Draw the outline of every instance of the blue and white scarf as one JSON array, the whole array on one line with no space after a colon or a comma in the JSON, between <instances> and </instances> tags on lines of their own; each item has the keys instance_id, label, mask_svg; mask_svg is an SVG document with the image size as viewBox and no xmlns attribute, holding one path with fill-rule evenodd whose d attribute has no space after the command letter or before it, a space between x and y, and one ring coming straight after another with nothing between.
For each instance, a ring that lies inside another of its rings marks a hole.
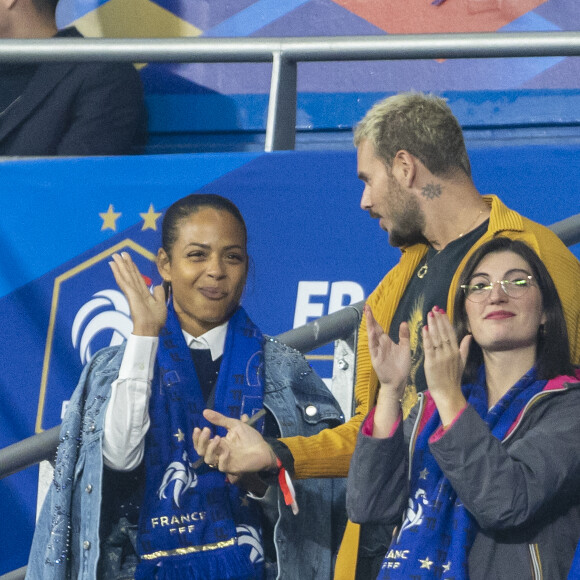
<instances>
[{"instance_id":1,"label":"blue and white scarf","mask_svg":"<svg viewBox=\"0 0 580 580\"><path fill-rule=\"evenodd\" d=\"M227 482L223 473L209 467L204 463L195 470L192 466L198 458L192 443L192 428L210 426L218 435L225 436L225 429L212 427L202 416L205 403L191 357L172 304L169 303L167 324L161 333L149 409L151 425L146 437L145 455L146 489L140 516L138 543L140 560L135 579L184 580L238 580L261 579L264 560L258 509L239 488ZM240 306L230 320L216 386L214 409L230 417L238 418L245 413L251 415L262 407L263 385L263 369L262 334Z\"/></svg>"},{"instance_id":2,"label":"blue and white scarf","mask_svg":"<svg viewBox=\"0 0 580 580\"><path fill-rule=\"evenodd\" d=\"M409 498L404 520L384 559L378 580L410 579L418 580L441 579L468 580L468 555L478 529L476 521L464 506L432 455L428 446L429 439L441 425L439 413L430 399L434 412L426 421L417 438L412 460ZM488 410L484 371L482 366L477 383L462 388L465 398L488 425L493 435L500 440L504 438L529 400L545 388L547 381L537 380L534 368L515 384L492 409Z\"/></svg>"}]
</instances>

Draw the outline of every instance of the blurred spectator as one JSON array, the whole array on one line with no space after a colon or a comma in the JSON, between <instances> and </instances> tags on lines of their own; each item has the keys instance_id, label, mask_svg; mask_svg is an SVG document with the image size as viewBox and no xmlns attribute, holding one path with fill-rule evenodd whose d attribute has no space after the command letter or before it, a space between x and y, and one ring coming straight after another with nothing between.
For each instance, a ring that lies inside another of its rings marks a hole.
<instances>
[{"instance_id":1,"label":"blurred spectator","mask_svg":"<svg viewBox=\"0 0 580 580\"><path fill-rule=\"evenodd\" d=\"M131 63L48 62L44 63L0 63L0 156L48 156L117 155L141 152L147 137L146 112L139 74ZM57 0L6 0L0 3L0 38L82 38L82 34L72 27L57 31L55 19Z\"/></svg>"}]
</instances>

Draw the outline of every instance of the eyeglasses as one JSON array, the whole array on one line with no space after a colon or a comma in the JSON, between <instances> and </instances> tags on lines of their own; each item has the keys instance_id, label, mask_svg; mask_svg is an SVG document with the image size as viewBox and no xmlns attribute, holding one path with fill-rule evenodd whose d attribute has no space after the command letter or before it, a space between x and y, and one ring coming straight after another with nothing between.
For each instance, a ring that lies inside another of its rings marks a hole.
<instances>
[{"instance_id":1,"label":"eyeglasses","mask_svg":"<svg viewBox=\"0 0 580 580\"><path fill-rule=\"evenodd\" d=\"M467 299L473 302L482 302L488 298L495 284L499 284L506 295L512 298L521 298L532 285L533 276L528 275L524 277L519 277L512 280L503 280L493 281L483 280L474 284L469 284L461 285Z\"/></svg>"}]
</instances>

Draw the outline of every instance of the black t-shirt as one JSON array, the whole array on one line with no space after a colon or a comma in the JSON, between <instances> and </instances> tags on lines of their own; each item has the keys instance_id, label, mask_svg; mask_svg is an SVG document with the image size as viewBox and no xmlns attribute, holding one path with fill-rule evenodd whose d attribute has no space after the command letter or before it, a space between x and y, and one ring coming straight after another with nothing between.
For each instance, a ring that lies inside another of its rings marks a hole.
<instances>
[{"instance_id":1,"label":"black t-shirt","mask_svg":"<svg viewBox=\"0 0 580 580\"><path fill-rule=\"evenodd\" d=\"M421 332L426 320L427 313L436 305L446 310L448 294L452 279L460 263L468 251L487 230L488 226L488 219L474 230L450 243L442 251L437 251L433 248L429 248L426 255L421 261L408 284L393 318L389 333L391 338L397 343L400 323L407 320L410 328L412 357L411 370L403 404L405 416L416 401L418 392L426 390L427 386L423 367L424 361L423 347L421 337ZM428 269L421 279L418 275L426 265Z\"/></svg>"}]
</instances>

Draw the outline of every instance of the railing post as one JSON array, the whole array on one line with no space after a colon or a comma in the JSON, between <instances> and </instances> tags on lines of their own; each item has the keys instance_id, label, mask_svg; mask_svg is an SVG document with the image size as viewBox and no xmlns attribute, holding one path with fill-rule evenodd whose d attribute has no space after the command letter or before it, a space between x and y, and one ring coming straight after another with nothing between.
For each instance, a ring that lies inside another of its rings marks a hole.
<instances>
[{"instance_id":1,"label":"railing post","mask_svg":"<svg viewBox=\"0 0 580 580\"><path fill-rule=\"evenodd\" d=\"M273 52L272 71L265 140L265 151L269 152L279 150L292 150L295 146L296 114L297 100L297 61L291 61L284 57L281 51Z\"/></svg>"}]
</instances>

